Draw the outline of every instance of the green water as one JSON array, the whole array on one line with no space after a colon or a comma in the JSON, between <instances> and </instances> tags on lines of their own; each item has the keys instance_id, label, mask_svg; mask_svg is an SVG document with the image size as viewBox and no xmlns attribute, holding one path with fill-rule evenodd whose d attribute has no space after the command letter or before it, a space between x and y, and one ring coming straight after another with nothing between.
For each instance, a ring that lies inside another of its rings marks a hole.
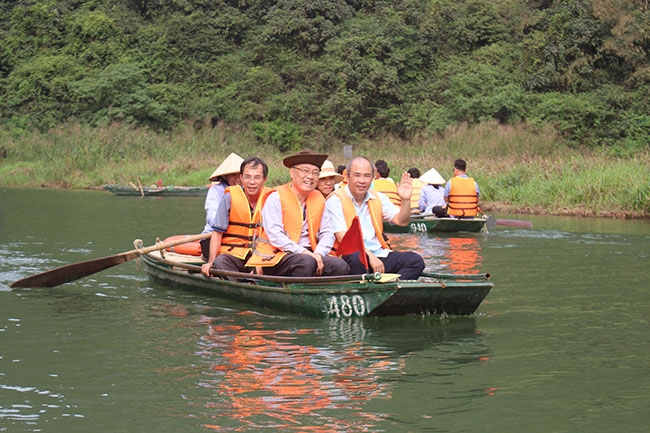
<instances>
[{"instance_id":1,"label":"green water","mask_svg":"<svg viewBox=\"0 0 650 433\"><path fill-rule=\"evenodd\" d=\"M12 281L62 265L130 250L136 237L148 245L169 235L199 233L204 223L201 198L127 198L94 191L61 191L0 188L0 432L260 432L646 432L650 421L650 324L647 292L650 261L650 222L642 221L496 215L500 218L528 219L534 223L533 231L499 226L489 234L444 237L403 235L390 236L395 248L415 249L425 256L428 270L461 272L476 270L491 273L495 287L474 316L441 318L436 316L354 320L308 319L152 285L134 261L55 288L9 290Z\"/></svg>"}]
</instances>

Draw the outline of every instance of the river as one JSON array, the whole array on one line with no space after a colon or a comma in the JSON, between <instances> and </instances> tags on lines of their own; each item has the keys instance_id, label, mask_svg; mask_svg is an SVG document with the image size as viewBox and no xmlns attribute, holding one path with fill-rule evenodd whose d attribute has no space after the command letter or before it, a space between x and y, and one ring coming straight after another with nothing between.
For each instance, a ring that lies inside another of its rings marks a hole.
<instances>
[{"instance_id":1,"label":"river","mask_svg":"<svg viewBox=\"0 0 650 433\"><path fill-rule=\"evenodd\" d=\"M466 317L428 316L341 320L304 318L196 294L171 290L151 283L135 260L73 282L45 289L9 289L12 281L59 266L130 250L138 237L147 245L171 235L200 233L204 219L202 198L119 198L107 192L0 188L0 432L256 432L263 431L314 432L646 432L650 423L650 303L647 296L650 261L650 222L568 217L495 215L499 218L526 219L534 224L533 230L498 226L490 233L459 235L391 235L390 242L397 249L413 249L424 255L428 271L491 273L495 287L474 315Z\"/></svg>"}]
</instances>

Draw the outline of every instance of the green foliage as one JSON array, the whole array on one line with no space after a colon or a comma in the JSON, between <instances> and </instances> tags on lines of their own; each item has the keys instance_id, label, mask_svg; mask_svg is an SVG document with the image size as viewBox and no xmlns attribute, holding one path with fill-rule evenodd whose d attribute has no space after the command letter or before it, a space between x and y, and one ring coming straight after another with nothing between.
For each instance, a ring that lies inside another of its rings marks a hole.
<instances>
[{"instance_id":1,"label":"green foliage","mask_svg":"<svg viewBox=\"0 0 650 433\"><path fill-rule=\"evenodd\" d=\"M549 93L539 96L538 102L531 111L529 119L533 124L548 122L554 125L562 136L576 144L595 145L600 145L600 137L595 133L608 118L608 113L600 100L588 94L573 95L558 93Z\"/></svg>"},{"instance_id":2,"label":"green foliage","mask_svg":"<svg viewBox=\"0 0 650 433\"><path fill-rule=\"evenodd\" d=\"M76 79L82 75L82 69L72 57L64 55L33 57L20 63L9 75L4 82L2 112L11 113L11 117L17 120L29 118L29 126L44 130L66 120L74 114L74 106L70 104L73 97L70 88L70 81Z\"/></svg>"},{"instance_id":3,"label":"green foliage","mask_svg":"<svg viewBox=\"0 0 650 433\"><path fill-rule=\"evenodd\" d=\"M167 107L161 104L154 99L146 82L144 72L136 65L131 63L110 65L94 77L85 78L70 85L78 99L83 114L89 117L85 119L94 124L112 122L126 122L134 124L149 125L159 128L165 128L170 126L172 120L168 113Z\"/></svg>"},{"instance_id":4,"label":"green foliage","mask_svg":"<svg viewBox=\"0 0 650 433\"><path fill-rule=\"evenodd\" d=\"M122 31L115 24L114 20L107 16L103 11L83 11L71 16L71 21L67 27L67 33L68 41L65 47L65 52L71 56L81 60L90 67L103 67L119 61L124 52L125 47L121 42Z\"/></svg>"},{"instance_id":5,"label":"green foliage","mask_svg":"<svg viewBox=\"0 0 650 433\"><path fill-rule=\"evenodd\" d=\"M604 23L595 18L591 9L591 3L587 0L558 0L551 7L538 12L535 24L526 29L526 36L524 40L528 88L540 92L551 91L574 92L590 90L598 86L603 78L611 72L600 67L601 62L607 64L602 51L603 39L607 33Z\"/></svg>"},{"instance_id":6,"label":"green foliage","mask_svg":"<svg viewBox=\"0 0 650 433\"><path fill-rule=\"evenodd\" d=\"M308 55L315 55L323 52L328 41L338 35L338 27L341 22L352 15L352 9L344 0L280 0L270 8L264 18L265 24L262 28L262 38L285 47L291 50L297 50Z\"/></svg>"},{"instance_id":7,"label":"green foliage","mask_svg":"<svg viewBox=\"0 0 650 433\"><path fill-rule=\"evenodd\" d=\"M95 0L4 1L0 14L0 123L11 128L44 130L71 119L91 125L118 121L161 130L206 120L250 129L258 121L256 133L282 147L294 145L295 138L325 136L341 141L392 134L405 139L443 130L462 121L477 124L493 118L504 125L524 121L537 125L549 122L571 143L610 147L613 155L629 155L643 147L650 103L650 49L649 37L650 9L632 1L591 0L530 2L518 0L361 1L357 0L113 0L106 2Z\"/></svg>"},{"instance_id":8,"label":"green foliage","mask_svg":"<svg viewBox=\"0 0 650 433\"><path fill-rule=\"evenodd\" d=\"M262 143L271 145L279 151L285 153L290 153L299 150L301 146L302 136L299 126L289 122L276 120L267 122L255 122L252 128L258 140Z\"/></svg>"}]
</instances>

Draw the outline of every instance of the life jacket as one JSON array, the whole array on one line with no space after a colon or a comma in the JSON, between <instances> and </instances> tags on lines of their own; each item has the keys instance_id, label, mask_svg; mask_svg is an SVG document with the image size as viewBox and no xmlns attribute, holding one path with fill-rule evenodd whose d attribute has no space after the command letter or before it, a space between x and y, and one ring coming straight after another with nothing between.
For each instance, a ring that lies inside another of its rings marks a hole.
<instances>
[{"instance_id":1,"label":"life jacket","mask_svg":"<svg viewBox=\"0 0 650 433\"><path fill-rule=\"evenodd\" d=\"M382 206L380 198L377 196L376 191L369 190L369 193L373 195L374 199L369 199L368 204L371 220L376 233L376 235L383 249L390 249L383 235L383 221ZM332 192L338 196L341 202L345 221L349 228L356 214L355 208L351 198L347 193L344 188ZM338 240L336 240L332 249L336 250L339 244Z\"/></svg>"},{"instance_id":2,"label":"life jacket","mask_svg":"<svg viewBox=\"0 0 650 433\"><path fill-rule=\"evenodd\" d=\"M302 231L302 227L305 220L303 216L303 210L296 195L290 187L290 183L277 187L282 209L282 218L284 229L288 237L293 241L297 243L300 239ZM311 249L314 251L318 243L317 236L319 232L321 220L325 209L325 201L321 193L316 190L312 190L307 197L305 209L305 215L307 222ZM256 243L253 254L245 266L274 266L287 254L269 243L266 231L262 228L261 234Z\"/></svg>"},{"instance_id":3,"label":"life jacket","mask_svg":"<svg viewBox=\"0 0 650 433\"><path fill-rule=\"evenodd\" d=\"M397 191L397 187L394 182L385 178L379 178L374 180L374 190L382 193L386 195L392 203L399 207L401 204L401 199Z\"/></svg>"},{"instance_id":4,"label":"life jacket","mask_svg":"<svg viewBox=\"0 0 650 433\"><path fill-rule=\"evenodd\" d=\"M219 250L219 254L230 254L243 260L251 250L254 236L258 235L261 227L261 209L268 196L274 190L264 186L261 192L255 207L251 213L250 204L241 186L237 185L227 187L225 191L231 194L231 205L229 217L228 229L224 232Z\"/></svg>"},{"instance_id":5,"label":"life jacket","mask_svg":"<svg viewBox=\"0 0 650 433\"><path fill-rule=\"evenodd\" d=\"M421 194L422 189L425 184L424 182L418 179L412 179L412 183L411 208L411 213L420 213L419 203L419 199Z\"/></svg>"},{"instance_id":6,"label":"life jacket","mask_svg":"<svg viewBox=\"0 0 650 433\"><path fill-rule=\"evenodd\" d=\"M475 182L473 178L456 176L451 178L450 193L449 191L447 213L452 216L461 217L473 217L477 215L478 209L478 196L476 192Z\"/></svg>"}]
</instances>

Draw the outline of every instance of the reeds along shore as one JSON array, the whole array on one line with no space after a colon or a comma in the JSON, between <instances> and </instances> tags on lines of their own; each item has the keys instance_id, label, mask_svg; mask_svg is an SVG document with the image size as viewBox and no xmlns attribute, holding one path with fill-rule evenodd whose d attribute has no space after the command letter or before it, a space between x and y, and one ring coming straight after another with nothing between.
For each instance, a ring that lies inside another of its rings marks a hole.
<instances>
[{"instance_id":1,"label":"reeds along shore","mask_svg":"<svg viewBox=\"0 0 650 433\"><path fill-rule=\"evenodd\" d=\"M566 146L549 130L533 129L525 125L503 125L487 123L472 127L461 125L448 129L441 135L421 136L406 140L388 136L351 142L335 142L330 139L303 140L303 146L328 153L335 165L347 163L342 147L352 145L353 155L364 155L372 160L383 159L389 163L392 177L397 181L402 172L415 165L422 173L434 166L446 179L450 176L454 158L464 158L468 164L468 174L477 180L481 189L481 202L484 210L514 213L543 213L547 214L650 218L650 149L623 154L610 148L596 149L580 149ZM63 126L45 133L14 134L0 130L0 185L63 188L97 188L106 183L127 183L139 177L146 185L162 177L165 184L202 185L220 162L232 151L244 156L256 155L268 162L270 170L268 184L275 185L288 181L288 173L280 162L284 154L269 144L261 144L250 131L223 127L195 129L188 126L165 134L116 124L101 128L90 128L77 125Z\"/></svg>"}]
</instances>

